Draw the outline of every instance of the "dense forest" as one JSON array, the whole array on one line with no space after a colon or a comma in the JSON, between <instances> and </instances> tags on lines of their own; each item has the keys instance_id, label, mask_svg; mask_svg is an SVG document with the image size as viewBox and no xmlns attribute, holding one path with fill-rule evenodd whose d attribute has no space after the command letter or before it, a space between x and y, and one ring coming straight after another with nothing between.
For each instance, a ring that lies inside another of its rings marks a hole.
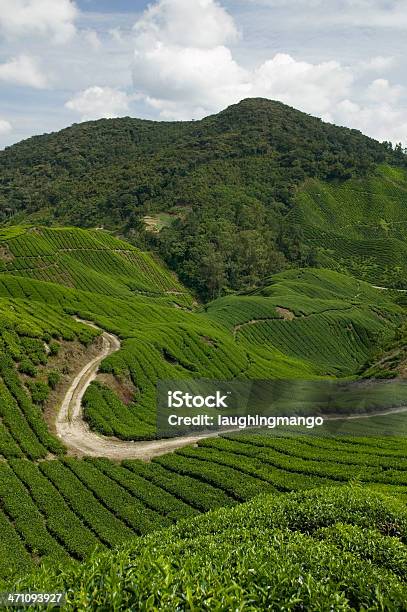
<instances>
[{"instance_id":1,"label":"dense forest","mask_svg":"<svg viewBox=\"0 0 407 612\"><path fill-rule=\"evenodd\" d=\"M289 266L316 265L315 249L303 241L302 226L285 217L292 209L297 189L309 178L337 183L352 178L371 175L379 164L404 165L406 158L400 145L394 150L390 143L379 143L354 130L334 126L277 102L260 99L247 99L216 115L194 122L156 122L127 118L95 121L75 125L60 132L31 138L0 152L0 223L13 223L25 221L46 224L70 224L88 227L99 225L118 231L139 245L156 249L186 284L207 300L225 292L255 287L264 278ZM164 213L167 219L160 231L146 231L145 216L155 217Z\"/></svg>"}]
</instances>

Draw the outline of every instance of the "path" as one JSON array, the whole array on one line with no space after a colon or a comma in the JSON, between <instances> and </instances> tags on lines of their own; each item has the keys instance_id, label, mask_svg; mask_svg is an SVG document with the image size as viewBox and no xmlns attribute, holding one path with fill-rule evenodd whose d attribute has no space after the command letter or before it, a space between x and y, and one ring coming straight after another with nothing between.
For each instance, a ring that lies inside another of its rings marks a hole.
<instances>
[{"instance_id":1,"label":"path","mask_svg":"<svg viewBox=\"0 0 407 612\"><path fill-rule=\"evenodd\" d=\"M119 350L121 345L117 337L107 332L102 332L102 347L100 353L84 366L74 379L66 393L55 422L57 435L69 450L79 456L103 457L119 461L126 459L139 459L147 461L157 456L170 452L188 445L196 444L199 440L210 437L215 437L227 431L206 433L177 438L149 441L123 441L117 438L102 436L92 431L83 419L82 406L82 400L86 390L92 381L96 379L100 363L108 356ZM363 415L353 415L346 417L333 415L325 417L327 421L334 420L349 420L394 414L407 411L406 407L380 412ZM77 320L98 329L94 324L78 319Z\"/></svg>"},{"instance_id":2,"label":"path","mask_svg":"<svg viewBox=\"0 0 407 612\"><path fill-rule=\"evenodd\" d=\"M394 291L402 293L406 293L407 291L407 289L398 289L386 287L380 286L376 286L372 285L372 287L379 290Z\"/></svg>"},{"instance_id":3,"label":"path","mask_svg":"<svg viewBox=\"0 0 407 612\"><path fill-rule=\"evenodd\" d=\"M218 435L218 432L162 440L129 442L110 437L102 436L92 431L83 419L82 406L82 400L86 390L92 381L96 379L100 363L109 355L119 350L121 345L117 337L107 332L102 332L102 347L99 355L94 358L77 374L66 393L55 422L57 435L69 450L78 455L97 457L103 457L115 460L134 459L150 460L152 458L197 442L201 439ZM81 322L96 328L98 328L91 323L77 319Z\"/></svg>"}]
</instances>

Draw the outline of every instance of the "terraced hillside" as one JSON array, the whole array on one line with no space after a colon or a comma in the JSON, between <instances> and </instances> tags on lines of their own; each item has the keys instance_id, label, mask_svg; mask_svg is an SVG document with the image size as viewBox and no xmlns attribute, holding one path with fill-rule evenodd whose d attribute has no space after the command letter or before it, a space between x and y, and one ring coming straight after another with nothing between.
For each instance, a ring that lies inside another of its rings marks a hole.
<instances>
[{"instance_id":1,"label":"terraced hillside","mask_svg":"<svg viewBox=\"0 0 407 612\"><path fill-rule=\"evenodd\" d=\"M374 441L367 437L365 422L351 435L323 440L228 436L163 456L150 463L128 460L120 464L100 459L80 459L70 455L53 433L52 423L67 381L74 376L83 358L98 346L100 332L74 318L90 321L120 337L123 348L103 362L97 382L90 386L84 400L85 417L94 429L129 441L155 437L155 384L161 378L205 377L214 378L317 378L335 375L352 376L380 342L391 339L405 312L384 292L336 272L320 270L295 271L273 276L262 289L251 294L226 297L204 306L195 307L191 296L166 269L145 254L102 231L16 227L1 232L0 313L1 322L0 361L0 529L0 575L4 577L29 571L40 561L85 560L95 548L111 548L134 537L215 508L233 506L261 493L280 493L356 479L404 497L406 488L405 444L402 438ZM389 433L402 430L402 416L385 417L379 426ZM320 338L320 357L304 348L312 337Z\"/></svg>"},{"instance_id":2,"label":"terraced hillside","mask_svg":"<svg viewBox=\"0 0 407 612\"><path fill-rule=\"evenodd\" d=\"M94 230L84 231L77 228L14 228L0 230L0 275L10 275L52 283L88 292L110 296L125 298L138 294L161 296L168 295L179 295L181 301L188 297L188 293L179 283L174 275L163 269L151 256L103 231Z\"/></svg>"},{"instance_id":3,"label":"terraced hillside","mask_svg":"<svg viewBox=\"0 0 407 612\"><path fill-rule=\"evenodd\" d=\"M197 449L189 448L158 459L149 464L128 460L119 465L102 459L86 460L67 458L35 462L24 459L13 459L0 464L1 528L0 536L2 551L0 573L7 580L14 571L18 574L31 571L39 560L56 562L86 559L95 549L111 548L135 536L168 526L177 521L216 508L235 505L263 493L280 494L329 485L344 485L352 479L365 484L368 488L395 496L405 503L407 494L406 444L402 439L382 440L366 437L340 437L326 440L309 436L302 438L272 438L252 435L243 437L233 436L201 443ZM382 426L405 428L405 417L388 417ZM364 423L360 433L366 434Z\"/></svg>"},{"instance_id":4,"label":"terraced hillside","mask_svg":"<svg viewBox=\"0 0 407 612\"><path fill-rule=\"evenodd\" d=\"M217 379L291 377L313 378L330 375L353 375L380 343L391 338L403 316L403 310L390 301L384 293L356 280L328 271L294 271L276 275L269 286L251 295L223 298L191 312L192 299L171 276L134 248L124 249L123 244L104 232L87 232L82 230L38 229L14 230L1 241L5 271L0 274L0 296L11 297L20 311L19 319L24 319L26 313L48 321L49 333L57 333L51 319L56 316L60 319L67 313L95 322L100 327L119 335L123 348L102 363L101 370L113 384L109 391L102 376L85 394L85 417L93 428L107 435L114 434L124 440L155 438L155 388L158 380L194 377ZM39 263L58 241L67 250L47 255L56 264L47 270L47 280L28 277L26 267L19 265L30 256L33 261L29 273L36 277L43 273ZM145 288L150 283L149 296L133 288L138 278ZM64 261L68 256L73 262L71 275L64 275ZM129 253L143 264L134 264L125 277ZM114 391L124 383L128 393L124 396ZM82 258L81 273L75 274L77 257ZM119 276L116 270L123 258L123 271ZM67 327L74 325L72 319L65 317ZM45 314L51 306L53 310L49 317ZM109 240L114 248L106 248Z\"/></svg>"},{"instance_id":5,"label":"terraced hillside","mask_svg":"<svg viewBox=\"0 0 407 612\"><path fill-rule=\"evenodd\" d=\"M358 282L354 278L326 270L306 269L285 272L274 276L268 285L247 295L236 295L216 300L205 307L208 317L219 321L232 331L237 345L253 347L257 356L270 360L270 350L301 361L303 370L320 374L341 376L353 374L366 359L374 346L383 343L393 324L397 325L400 310L394 305L389 307L389 297L366 284ZM254 377L262 378L259 369L253 368ZM384 319L388 321L391 327L383 326ZM279 376L285 376L282 370Z\"/></svg>"},{"instance_id":6,"label":"terraced hillside","mask_svg":"<svg viewBox=\"0 0 407 612\"><path fill-rule=\"evenodd\" d=\"M308 180L298 194L296 200L296 205L288 217L291 222L301 227L306 243L316 250L319 265L343 272L347 272L378 286L406 288L407 254L406 230L407 224L407 174L404 169L381 165L370 177L357 178L340 183L329 183L316 180Z\"/></svg>"}]
</instances>

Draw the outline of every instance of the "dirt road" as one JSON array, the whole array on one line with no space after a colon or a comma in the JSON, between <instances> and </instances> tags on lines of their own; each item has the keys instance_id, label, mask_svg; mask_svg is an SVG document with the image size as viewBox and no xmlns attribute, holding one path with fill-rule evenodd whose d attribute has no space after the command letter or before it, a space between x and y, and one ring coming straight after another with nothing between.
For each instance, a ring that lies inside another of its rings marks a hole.
<instances>
[{"instance_id":1,"label":"dirt road","mask_svg":"<svg viewBox=\"0 0 407 612\"><path fill-rule=\"evenodd\" d=\"M119 350L121 345L117 337L107 332L102 332L102 347L99 355L95 357L77 374L65 395L55 422L57 435L69 450L77 456L105 457L113 460L138 459L147 461L155 457L195 443L204 438L219 436L219 432L207 433L178 438L149 441L126 442L112 437L102 436L92 431L83 419L82 408L82 400L86 390L92 381L96 378L99 366L103 359ZM338 420L350 420L395 414L401 412L406 412L407 408L403 407L386 411L363 415L353 415L346 417L333 415L325 417L327 421ZM96 328L91 322L79 321Z\"/></svg>"},{"instance_id":2,"label":"dirt road","mask_svg":"<svg viewBox=\"0 0 407 612\"><path fill-rule=\"evenodd\" d=\"M98 356L94 358L77 374L65 395L55 422L57 435L67 448L75 455L82 456L103 457L115 460L134 459L149 460L154 457L197 442L201 439L218 435L218 433L198 435L164 440L133 442L127 442L115 438L102 436L92 431L83 419L82 408L82 400L86 390L92 381L96 378L99 366L103 359L120 349L120 342L117 337L107 332L102 332L102 349ZM97 327L89 322L79 321L95 327Z\"/></svg>"},{"instance_id":3,"label":"dirt road","mask_svg":"<svg viewBox=\"0 0 407 612\"><path fill-rule=\"evenodd\" d=\"M387 287L380 286L376 286L372 285L372 287L379 290L394 291L402 293L406 293L407 291L406 289L395 289Z\"/></svg>"}]
</instances>

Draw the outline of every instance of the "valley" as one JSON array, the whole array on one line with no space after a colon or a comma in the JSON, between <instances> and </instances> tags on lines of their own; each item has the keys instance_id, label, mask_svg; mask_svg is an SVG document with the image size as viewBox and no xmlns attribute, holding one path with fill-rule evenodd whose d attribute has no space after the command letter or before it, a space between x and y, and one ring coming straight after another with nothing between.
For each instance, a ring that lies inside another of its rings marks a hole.
<instances>
[{"instance_id":1,"label":"valley","mask_svg":"<svg viewBox=\"0 0 407 612\"><path fill-rule=\"evenodd\" d=\"M245 101L201 122L159 124L126 118L87 123L16 145L0 153L0 201L9 203L0 233L0 588L68 590L67 609L94 610L90 591L104 610L117 598L117 609L135 609L144 600L147 609L226 609L237 559L240 590L233 595L233 605L277 606L295 596L303 607L318 599L323 609L404 609L407 481L407 413L394 390L402 386L407 367L406 236L407 170L400 154L352 130L331 126L279 103ZM233 381L286 381L292 395L293 414L313 414L314 397L297 399L307 383L360 382L360 396L340 414L331 409L326 435L280 428L268 436L266 430L225 431L212 435L192 434L182 439L157 438L157 382L194 379ZM364 408L364 391L378 379L384 384L369 415ZM327 587L322 568L328 566L334 577ZM293 581L282 589L282 569Z\"/></svg>"}]
</instances>

